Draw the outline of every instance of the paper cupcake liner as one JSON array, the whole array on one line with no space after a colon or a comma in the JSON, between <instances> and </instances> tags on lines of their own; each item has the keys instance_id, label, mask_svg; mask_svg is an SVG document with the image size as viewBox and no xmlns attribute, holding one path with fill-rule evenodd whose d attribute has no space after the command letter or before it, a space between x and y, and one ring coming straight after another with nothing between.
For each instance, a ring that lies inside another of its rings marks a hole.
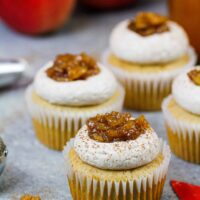
<instances>
[{"instance_id":1,"label":"paper cupcake liner","mask_svg":"<svg viewBox=\"0 0 200 200\"><path fill-rule=\"evenodd\" d=\"M168 138L171 149L173 153L184 160L188 161L189 162L200 164L200 121L199 119L199 123L193 123L189 121L187 122L186 120L182 121L180 119L176 119L171 113L168 108L168 105L172 98L171 94L169 97L168 97L163 101L162 108L165 120L165 122L167 130Z\"/></svg>"},{"instance_id":2,"label":"paper cupcake liner","mask_svg":"<svg viewBox=\"0 0 200 200\"><path fill-rule=\"evenodd\" d=\"M130 109L141 110L151 111L152 110L160 110L162 101L166 96L170 94L171 90L171 88L172 80L166 81L157 81L155 80L153 81L135 80L124 79L123 81L121 77L121 82L124 86L126 92L125 99L125 107Z\"/></svg>"},{"instance_id":3,"label":"paper cupcake liner","mask_svg":"<svg viewBox=\"0 0 200 200\"><path fill-rule=\"evenodd\" d=\"M123 106L124 96L124 90L120 85L118 88L118 94L116 98L114 98L112 102L108 103L103 103L102 106L91 106L93 107L88 106L83 110L78 107L69 107L57 106L52 108L49 106L47 101L45 105L34 101L32 98L32 94L33 90L32 86L29 86L26 92L26 100L28 107L29 112L32 118L33 123L37 137L41 143L50 148L57 150L62 150L67 141L71 138L74 137L78 130L85 124L87 119L98 114L104 113L112 111L121 111Z\"/></svg>"},{"instance_id":4,"label":"paper cupcake liner","mask_svg":"<svg viewBox=\"0 0 200 200\"><path fill-rule=\"evenodd\" d=\"M99 180L94 177L87 176L73 169L73 167L70 162L69 155L68 157L70 151L73 146L74 139L71 139L67 144L63 152L68 181L71 194L74 200L84 199L85 200L121 200L126 199L139 200L146 199L157 200L161 198L163 188L170 160L170 151L168 145L162 141L161 142L162 145L161 152L163 156L163 160L159 166L155 170L150 173L132 180L125 180L117 181L106 179Z\"/></svg>"},{"instance_id":5,"label":"paper cupcake liner","mask_svg":"<svg viewBox=\"0 0 200 200\"><path fill-rule=\"evenodd\" d=\"M108 50L105 51L102 57L102 62L111 69L116 76L124 87L126 92L125 101L125 107L138 110L157 110L161 109L162 100L171 93L171 87L173 79L182 71L189 68L194 66L197 60L197 56L192 48L189 48L188 54L190 58L188 64L180 68L177 68L173 70L156 73L148 73L130 72L119 68L112 65L107 62L110 51Z\"/></svg>"}]
</instances>

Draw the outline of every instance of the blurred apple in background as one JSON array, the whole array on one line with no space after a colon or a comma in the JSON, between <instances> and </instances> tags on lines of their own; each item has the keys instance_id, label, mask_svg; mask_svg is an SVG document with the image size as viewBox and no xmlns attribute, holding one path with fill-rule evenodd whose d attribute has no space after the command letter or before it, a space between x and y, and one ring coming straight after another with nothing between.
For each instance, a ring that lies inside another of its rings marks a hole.
<instances>
[{"instance_id":1,"label":"blurred apple in background","mask_svg":"<svg viewBox=\"0 0 200 200\"><path fill-rule=\"evenodd\" d=\"M0 13L1 19L7 23L11 27L20 32L36 35L45 33L53 31L61 27L69 18L72 12L76 0L0 0Z\"/></svg>"},{"instance_id":2,"label":"blurred apple in background","mask_svg":"<svg viewBox=\"0 0 200 200\"><path fill-rule=\"evenodd\" d=\"M112 9L125 7L134 3L136 1L134 0L80 0L81 3L86 6L97 9Z\"/></svg>"}]
</instances>

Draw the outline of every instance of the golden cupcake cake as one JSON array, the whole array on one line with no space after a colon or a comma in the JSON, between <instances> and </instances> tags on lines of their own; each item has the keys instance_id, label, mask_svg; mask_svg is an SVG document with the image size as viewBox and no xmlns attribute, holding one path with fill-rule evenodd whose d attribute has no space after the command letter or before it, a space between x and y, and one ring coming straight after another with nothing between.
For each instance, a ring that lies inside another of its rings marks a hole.
<instances>
[{"instance_id":1,"label":"golden cupcake cake","mask_svg":"<svg viewBox=\"0 0 200 200\"><path fill-rule=\"evenodd\" d=\"M178 76L174 81L172 87L172 95L168 96L164 101L162 107L165 119L170 147L175 155L187 161L200 164L200 67L196 67L186 71Z\"/></svg>"},{"instance_id":2,"label":"golden cupcake cake","mask_svg":"<svg viewBox=\"0 0 200 200\"><path fill-rule=\"evenodd\" d=\"M146 120L144 116L141 116L135 119L131 117L131 115L127 113L122 114L118 112L109 112L111 113L102 114L88 119L86 124L79 131L75 137L68 142L63 152L69 185L73 199L102 200L108 200L131 199L135 200L150 199L156 200L161 198L163 188L167 172L170 159L170 152L169 148L157 135Z\"/></svg>"},{"instance_id":3,"label":"golden cupcake cake","mask_svg":"<svg viewBox=\"0 0 200 200\"><path fill-rule=\"evenodd\" d=\"M181 26L165 17L151 12L141 12L132 20L128 19L121 22L115 26L111 33L109 49L103 53L102 58L103 63L109 67L124 86L126 91L125 102L125 107L138 110L156 110L160 109L163 98L171 93L171 85L172 81L182 70L193 66L196 62L196 54L189 44L188 37L186 33Z\"/></svg>"},{"instance_id":4,"label":"golden cupcake cake","mask_svg":"<svg viewBox=\"0 0 200 200\"><path fill-rule=\"evenodd\" d=\"M58 55L54 61L49 63L38 71L33 82L28 88L26 92L26 99L29 111L31 115L37 138L42 143L48 147L57 150L62 150L63 147L70 138L74 137L77 132L89 117L96 115L98 113L104 113L112 110L116 110L120 111L122 109L124 97L124 90L117 82L112 73L101 64L96 62L93 58L84 53L82 53L77 55L69 54Z\"/></svg>"}]
</instances>

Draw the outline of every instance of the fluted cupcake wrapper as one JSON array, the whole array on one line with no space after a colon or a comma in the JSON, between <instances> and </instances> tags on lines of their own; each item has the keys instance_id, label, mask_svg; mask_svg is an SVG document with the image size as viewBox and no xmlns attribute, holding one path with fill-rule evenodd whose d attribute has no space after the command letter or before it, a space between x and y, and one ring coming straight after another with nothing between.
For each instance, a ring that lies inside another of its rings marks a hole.
<instances>
[{"instance_id":1,"label":"fluted cupcake wrapper","mask_svg":"<svg viewBox=\"0 0 200 200\"><path fill-rule=\"evenodd\" d=\"M182 67L167 71L151 73L130 72L120 68L112 65L108 63L108 58L110 54L110 50L106 50L102 56L102 62L111 69L116 76L124 87L126 92L125 99L125 107L138 110L157 110L161 109L162 100L171 93L171 87L173 79L182 71L191 67L193 67L197 60L197 56L192 48L190 48L188 54L190 58L188 64Z\"/></svg>"},{"instance_id":2,"label":"fluted cupcake wrapper","mask_svg":"<svg viewBox=\"0 0 200 200\"><path fill-rule=\"evenodd\" d=\"M102 104L102 106L91 106L93 107L88 106L83 110L78 107L71 107L59 106L50 108L51 104L47 105L45 104L49 103L41 104L33 100L32 96L33 90L32 86L28 87L26 94L26 100L28 107L29 112L32 118L33 123L37 137L40 141L42 143L48 147L57 150L62 150L67 141L71 138L74 137L78 130L85 124L87 119L98 114L104 113L112 111L121 111L123 106L124 96L124 90L119 84L118 91L118 95L114 98L112 102Z\"/></svg>"},{"instance_id":3,"label":"fluted cupcake wrapper","mask_svg":"<svg viewBox=\"0 0 200 200\"><path fill-rule=\"evenodd\" d=\"M168 108L168 105L172 98L171 94L169 97L168 97L163 101L162 108L165 120L165 122L167 130L168 138L171 149L174 154L183 159L187 161L195 163L200 164L200 122L198 123L190 121L183 121L179 119L176 119L171 113Z\"/></svg>"},{"instance_id":4,"label":"fluted cupcake wrapper","mask_svg":"<svg viewBox=\"0 0 200 200\"><path fill-rule=\"evenodd\" d=\"M169 148L167 144L161 140L161 152L163 156L163 160L159 166L153 171L147 175L141 176L136 179L130 180L124 180L118 181L106 179L99 180L94 177L87 176L73 169L73 166L70 164L69 153L73 145L74 140L72 138L67 144L63 152L64 157L65 161L65 167L67 174L68 181L71 193L74 200L121 200L125 199L140 200L144 199L153 200L157 200L161 198L163 188L170 160L170 152Z\"/></svg>"}]
</instances>

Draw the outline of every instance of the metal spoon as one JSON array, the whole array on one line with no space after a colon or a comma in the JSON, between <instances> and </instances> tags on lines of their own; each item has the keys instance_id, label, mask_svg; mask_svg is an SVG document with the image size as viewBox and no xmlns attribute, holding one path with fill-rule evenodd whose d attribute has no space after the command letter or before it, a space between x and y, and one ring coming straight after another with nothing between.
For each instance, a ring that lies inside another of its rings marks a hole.
<instances>
[{"instance_id":1,"label":"metal spoon","mask_svg":"<svg viewBox=\"0 0 200 200\"><path fill-rule=\"evenodd\" d=\"M24 59L18 58L14 58L12 59L0 59L0 87L2 87L13 83L19 79L26 70L28 65L26 61Z\"/></svg>"},{"instance_id":2,"label":"metal spoon","mask_svg":"<svg viewBox=\"0 0 200 200\"><path fill-rule=\"evenodd\" d=\"M6 146L3 141L1 137L0 138L0 175L1 175L5 167L6 160L8 153Z\"/></svg>"}]
</instances>

